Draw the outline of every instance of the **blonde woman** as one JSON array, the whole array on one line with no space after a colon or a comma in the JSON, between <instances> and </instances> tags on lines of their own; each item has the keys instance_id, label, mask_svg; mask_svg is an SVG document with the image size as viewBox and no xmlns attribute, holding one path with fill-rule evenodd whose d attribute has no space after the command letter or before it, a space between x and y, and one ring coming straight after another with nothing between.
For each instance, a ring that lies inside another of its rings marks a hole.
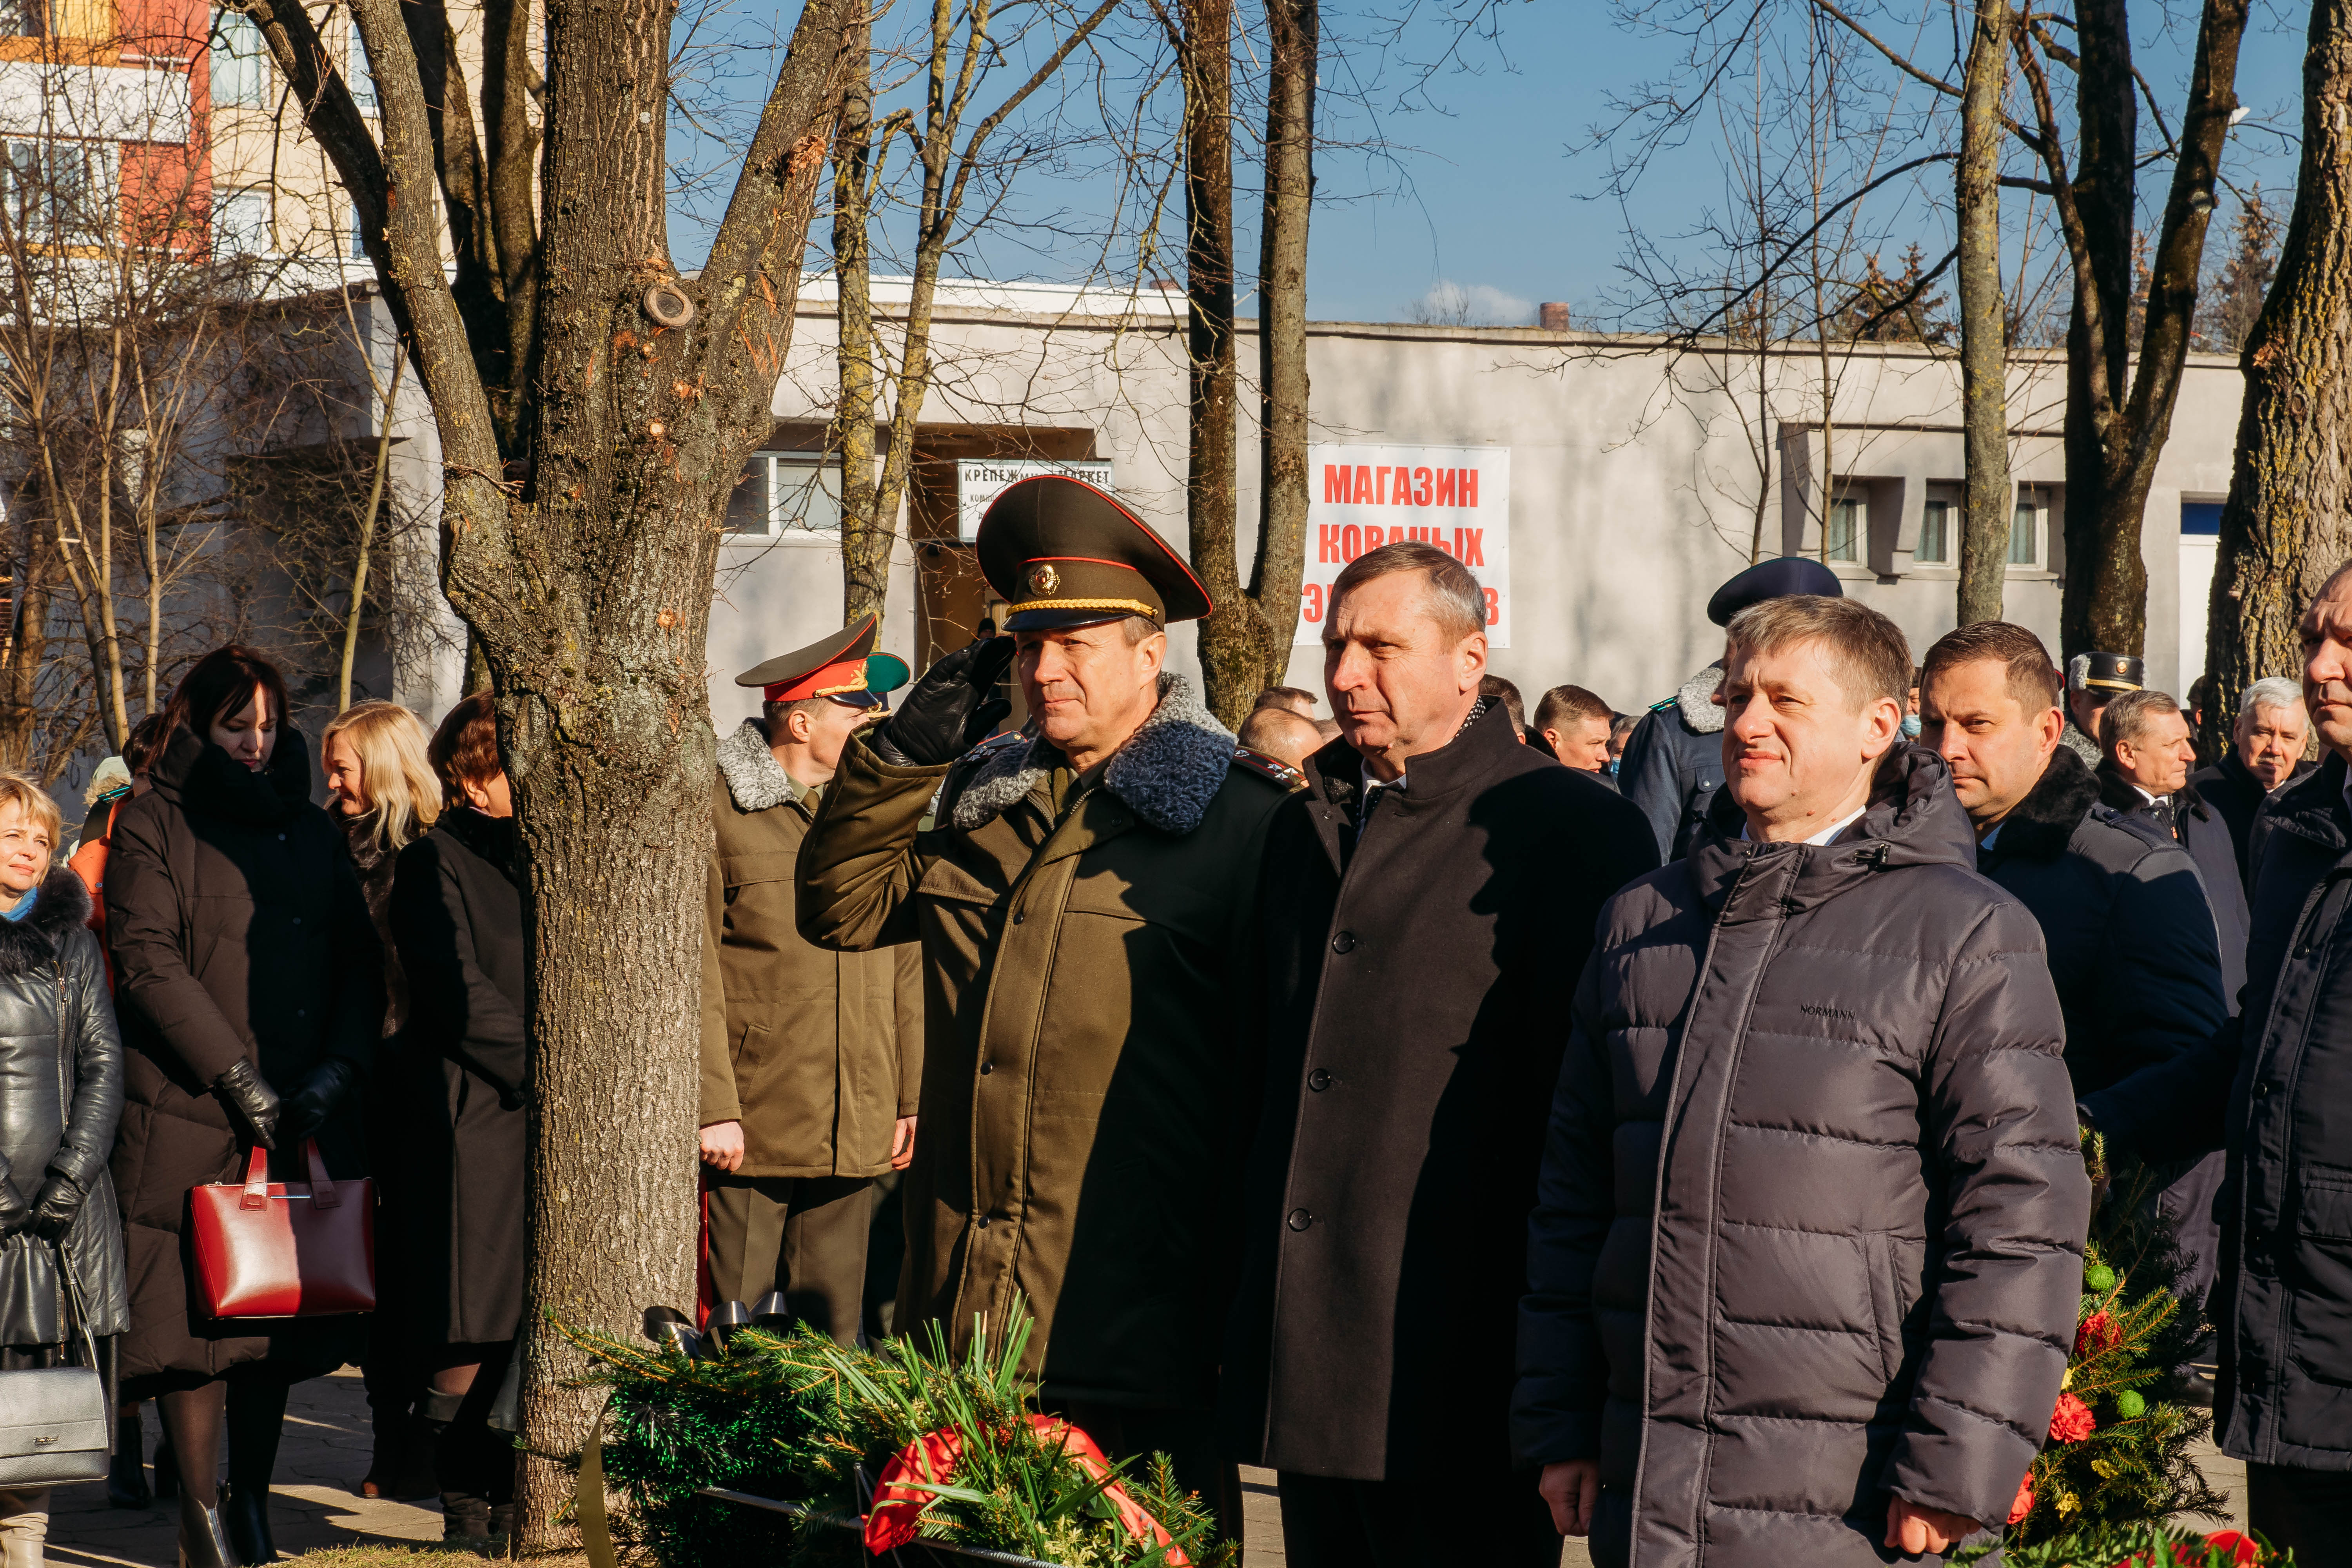
<instances>
[{"instance_id":1,"label":"blonde woman","mask_svg":"<svg viewBox=\"0 0 2352 1568\"><path fill-rule=\"evenodd\" d=\"M387 1005L382 1029L386 1049L407 1016L409 992L386 925L398 852L431 829L442 810L442 786L427 755L428 731L413 711L394 703L373 700L355 704L333 719L323 731L320 752L331 815L341 827L383 951ZM362 1368L373 1415L374 1452L360 1489L364 1496L417 1500L436 1493L431 1455L411 1411L422 1384L398 1328L403 1313L394 1296L406 1270L383 1267L383 1254L397 1247L402 1190L394 1130L388 1123L398 1095L382 1091L372 1097L371 1137L383 1209L377 1232L380 1308L373 1317ZM390 1060L380 1060L376 1079L381 1089L394 1077Z\"/></svg>"}]
</instances>

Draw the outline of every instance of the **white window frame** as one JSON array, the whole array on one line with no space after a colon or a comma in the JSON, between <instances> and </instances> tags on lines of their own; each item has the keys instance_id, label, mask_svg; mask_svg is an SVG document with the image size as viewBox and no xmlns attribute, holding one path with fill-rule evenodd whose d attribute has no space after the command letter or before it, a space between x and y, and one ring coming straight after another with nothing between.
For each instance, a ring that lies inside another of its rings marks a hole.
<instances>
[{"instance_id":1,"label":"white window frame","mask_svg":"<svg viewBox=\"0 0 2352 1568\"><path fill-rule=\"evenodd\" d=\"M762 543L798 540L838 541L841 531L838 521L841 495L840 461L832 455L808 452L763 450L753 453L746 467L747 475L758 467L760 481L766 487L767 514L764 528L730 528L723 537L730 542ZM787 474L812 474L833 500L835 522L832 528L811 528L793 525L787 516L785 498L790 487L779 481Z\"/></svg>"},{"instance_id":2,"label":"white window frame","mask_svg":"<svg viewBox=\"0 0 2352 1568\"><path fill-rule=\"evenodd\" d=\"M1822 558L1830 564L1861 565L1867 558L1869 535L1869 506L1866 497L1847 494L1832 500L1822 520ZM1851 508L1852 527L1843 542L1848 553L1837 553L1836 525L1841 508Z\"/></svg>"},{"instance_id":3,"label":"white window frame","mask_svg":"<svg viewBox=\"0 0 2352 1568\"><path fill-rule=\"evenodd\" d=\"M344 73L346 81L359 112L371 118L380 118L381 109L375 78L360 32L355 25L348 30Z\"/></svg>"},{"instance_id":4,"label":"white window frame","mask_svg":"<svg viewBox=\"0 0 2352 1568\"><path fill-rule=\"evenodd\" d=\"M1947 497L1929 496L1923 502L1920 532L1912 556L1916 565L1932 568L1948 568L1956 564L1953 547L1958 531L1955 525L1963 514L1963 506ZM1924 553L1924 547L1929 540L1930 519L1934 520L1936 539L1940 548L1936 555Z\"/></svg>"},{"instance_id":5,"label":"white window frame","mask_svg":"<svg viewBox=\"0 0 2352 1568\"><path fill-rule=\"evenodd\" d=\"M211 104L214 108L267 109L269 91L270 68L267 47L257 25L244 13L219 6L214 14L215 34L210 54Z\"/></svg>"},{"instance_id":6,"label":"white window frame","mask_svg":"<svg viewBox=\"0 0 2352 1568\"><path fill-rule=\"evenodd\" d=\"M2042 571L2046 561L2050 508L2048 496L2039 486L2020 483L2015 489L2011 514L2011 523L2004 560L2006 569L2012 572L2035 573ZM2016 521L2020 511L2031 510L2029 559L2019 559L2016 554L2017 532Z\"/></svg>"},{"instance_id":7,"label":"white window frame","mask_svg":"<svg viewBox=\"0 0 2352 1568\"><path fill-rule=\"evenodd\" d=\"M216 255L268 257L276 255L274 193L268 186L255 186L239 189L220 189L214 194L213 229ZM258 205L258 224L232 224L228 216L233 206L249 207ZM258 243L249 247L238 243L248 235Z\"/></svg>"},{"instance_id":8,"label":"white window frame","mask_svg":"<svg viewBox=\"0 0 2352 1568\"><path fill-rule=\"evenodd\" d=\"M121 235L120 145L110 142L89 142L56 137L10 138L0 143L0 201L9 205L8 219L26 240L43 244L110 247L119 242ZM57 196L62 174L69 159L88 176L93 175L98 198L85 231L58 234L51 222L58 213ZM26 166L35 172L37 206L16 210L16 171Z\"/></svg>"}]
</instances>

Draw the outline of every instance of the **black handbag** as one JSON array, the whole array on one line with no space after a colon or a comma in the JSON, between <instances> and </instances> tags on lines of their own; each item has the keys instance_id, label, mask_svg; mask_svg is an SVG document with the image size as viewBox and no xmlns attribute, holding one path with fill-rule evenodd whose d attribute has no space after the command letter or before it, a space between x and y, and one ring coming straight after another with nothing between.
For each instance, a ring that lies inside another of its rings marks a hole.
<instances>
[{"instance_id":1,"label":"black handbag","mask_svg":"<svg viewBox=\"0 0 2352 1568\"><path fill-rule=\"evenodd\" d=\"M109 1397L80 1289L60 1241L58 1253L83 1353L83 1364L0 1372L0 1490L25 1490L67 1483L104 1479L109 1473L112 1434Z\"/></svg>"}]
</instances>

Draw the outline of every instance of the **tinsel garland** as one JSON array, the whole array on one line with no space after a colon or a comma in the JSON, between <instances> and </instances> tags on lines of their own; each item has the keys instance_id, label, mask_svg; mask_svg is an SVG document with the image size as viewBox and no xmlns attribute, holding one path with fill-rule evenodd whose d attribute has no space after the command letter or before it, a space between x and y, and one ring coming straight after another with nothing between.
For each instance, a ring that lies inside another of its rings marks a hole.
<instances>
[{"instance_id":1,"label":"tinsel garland","mask_svg":"<svg viewBox=\"0 0 2352 1568\"><path fill-rule=\"evenodd\" d=\"M1157 1568L1171 1560L1171 1549L1135 1541L1098 1479L1028 1422L1034 1392L1018 1373L1030 1323L1020 1310L1002 1344L976 1331L966 1355L951 1357L936 1325L873 1352L839 1346L805 1327L781 1333L739 1327L695 1357L558 1326L598 1364L592 1381L610 1387L602 1456L606 1476L630 1502L615 1528L650 1549L665 1568L709 1568L749 1563L789 1563L794 1568L859 1562L857 1535L701 1495L706 1486L795 1502L840 1520L856 1520L870 1507L873 1484L891 1458L911 1442L943 1430L960 1433L963 1461L921 1519L921 1538L1083 1568ZM1202 1568L1231 1568L1237 1555L1196 1497L1181 1491L1161 1456L1109 1477L1169 1532L1170 1547Z\"/></svg>"}]
</instances>

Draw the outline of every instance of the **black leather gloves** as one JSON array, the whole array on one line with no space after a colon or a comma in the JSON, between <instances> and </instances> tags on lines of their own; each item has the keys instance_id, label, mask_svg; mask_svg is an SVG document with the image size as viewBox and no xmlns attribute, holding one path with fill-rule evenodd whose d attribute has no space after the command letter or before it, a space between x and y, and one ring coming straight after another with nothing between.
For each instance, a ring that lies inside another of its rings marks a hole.
<instances>
[{"instance_id":1,"label":"black leather gloves","mask_svg":"<svg viewBox=\"0 0 2352 1568\"><path fill-rule=\"evenodd\" d=\"M44 1240L54 1241L63 1237L73 1223L84 1201L85 1194L79 1184L52 1173L42 1187L31 1212L30 1230Z\"/></svg>"},{"instance_id":2,"label":"black leather gloves","mask_svg":"<svg viewBox=\"0 0 2352 1568\"><path fill-rule=\"evenodd\" d=\"M329 1058L310 1072L297 1089L286 1099L280 1112L278 1133L290 1147L315 1134L343 1102L361 1077L355 1066L341 1058Z\"/></svg>"},{"instance_id":3,"label":"black leather gloves","mask_svg":"<svg viewBox=\"0 0 2352 1568\"><path fill-rule=\"evenodd\" d=\"M937 766L950 763L984 739L1012 705L994 692L1014 656L1013 638L1003 637L972 644L935 662L908 692L898 711L880 726L868 742L884 762L903 766Z\"/></svg>"},{"instance_id":4,"label":"black leather gloves","mask_svg":"<svg viewBox=\"0 0 2352 1568\"><path fill-rule=\"evenodd\" d=\"M280 1113L279 1098L251 1063L241 1059L223 1072L212 1086L236 1121L241 1121L250 1132L253 1140L266 1149L275 1150L275 1134Z\"/></svg>"}]
</instances>

